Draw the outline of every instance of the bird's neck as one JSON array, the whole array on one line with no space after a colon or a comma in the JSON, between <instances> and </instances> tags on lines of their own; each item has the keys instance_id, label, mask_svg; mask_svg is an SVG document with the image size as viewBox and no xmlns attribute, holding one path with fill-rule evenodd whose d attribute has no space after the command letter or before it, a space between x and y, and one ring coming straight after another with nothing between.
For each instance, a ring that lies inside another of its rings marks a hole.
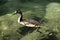
<instances>
[{"instance_id":1,"label":"bird's neck","mask_svg":"<svg viewBox=\"0 0 60 40\"><path fill-rule=\"evenodd\" d=\"M23 15L21 13L20 21L22 21Z\"/></svg>"},{"instance_id":2,"label":"bird's neck","mask_svg":"<svg viewBox=\"0 0 60 40\"><path fill-rule=\"evenodd\" d=\"M22 20L23 16L22 14L20 17L19 15L18 22L18 23L22 21L23 19Z\"/></svg>"}]
</instances>

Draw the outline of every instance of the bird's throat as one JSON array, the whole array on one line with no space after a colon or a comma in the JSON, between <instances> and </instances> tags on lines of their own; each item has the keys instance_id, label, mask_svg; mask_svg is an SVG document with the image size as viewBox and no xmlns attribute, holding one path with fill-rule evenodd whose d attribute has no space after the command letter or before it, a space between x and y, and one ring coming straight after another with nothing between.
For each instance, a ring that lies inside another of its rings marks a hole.
<instances>
[{"instance_id":1,"label":"bird's throat","mask_svg":"<svg viewBox=\"0 0 60 40\"><path fill-rule=\"evenodd\" d=\"M23 15L21 13L20 21L22 21Z\"/></svg>"}]
</instances>

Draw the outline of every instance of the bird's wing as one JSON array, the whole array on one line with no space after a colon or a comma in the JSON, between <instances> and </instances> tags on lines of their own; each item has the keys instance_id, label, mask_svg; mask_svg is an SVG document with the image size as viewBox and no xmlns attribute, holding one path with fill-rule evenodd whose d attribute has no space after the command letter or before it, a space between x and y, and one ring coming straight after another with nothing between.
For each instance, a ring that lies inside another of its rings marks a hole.
<instances>
[{"instance_id":1,"label":"bird's wing","mask_svg":"<svg viewBox=\"0 0 60 40\"><path fill-rule=\"evenodd\" d=\"M29 19L23 19L24 22L26 22L30 24L35 24L37 25L41 24L37 21Z\"/></svg>"}]
</instances>

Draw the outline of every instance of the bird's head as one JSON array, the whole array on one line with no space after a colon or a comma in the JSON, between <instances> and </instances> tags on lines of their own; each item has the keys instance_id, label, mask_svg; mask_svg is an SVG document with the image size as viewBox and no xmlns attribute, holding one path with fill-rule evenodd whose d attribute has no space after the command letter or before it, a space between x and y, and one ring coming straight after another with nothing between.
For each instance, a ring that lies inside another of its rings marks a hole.
<instances>
[{"instance_id":1,"label":"bird's head","mask_svg":"<svg viewBox=\"0 0 60 40\"><path fill-rule=\"evenodd\" d=\"M16 14L22 14L22 11L19 9L18 9L13 13Z\"/></svg>"}]
</instances>

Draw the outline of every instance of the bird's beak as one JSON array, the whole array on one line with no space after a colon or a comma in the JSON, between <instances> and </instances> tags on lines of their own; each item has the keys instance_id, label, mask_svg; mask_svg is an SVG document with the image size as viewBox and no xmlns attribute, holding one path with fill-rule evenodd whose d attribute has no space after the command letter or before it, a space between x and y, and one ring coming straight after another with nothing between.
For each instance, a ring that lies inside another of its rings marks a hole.
<instances>
[{"instance_id":1,"label":"bird's beak","mask_svg":"<svg viewBox=\"0 0 60 40\"><path fill-rule=\"evenodd\" d=\"M17 14L16 10L14 13L13 11L14 14L13 15Z\"/></svg>"}]
</instances>

